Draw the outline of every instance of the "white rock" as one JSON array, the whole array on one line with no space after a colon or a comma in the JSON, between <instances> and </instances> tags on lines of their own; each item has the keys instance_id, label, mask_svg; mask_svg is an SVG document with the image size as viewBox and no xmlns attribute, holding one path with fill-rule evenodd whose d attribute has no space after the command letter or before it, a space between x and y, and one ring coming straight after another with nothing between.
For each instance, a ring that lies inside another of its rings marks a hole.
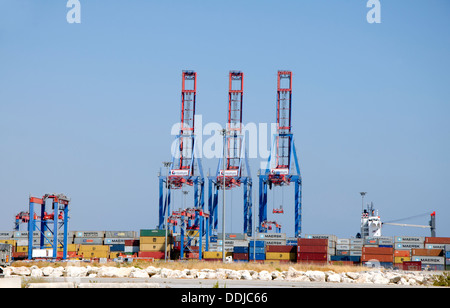
<instances>
[{"instance_id":1,"label":"white rock","mask_svg":"<svg viewBox=\"0 0 450 308\"><path fill-rule=\"evenodd\" d=\"M69 277L85 277L87 273L87 268L85 267L70 266L66 267L66 275Z\"/></svg>"},{"instance_id":2,"label":"white rock","mask_svg":"<svg viewBox=\"0 0 450 308\"><path fill-rule=\"evenodd\" d=\"M146 270L142 269L134 268L130 273L128 277L133 278L149 278L149 275Z\"/></svg>"},{"instance_id":3,"label":"white rock","mask_svg":"<svg viewBox=\"0 0 450 308\"><path fill-rule=\"evenodd\" d=\"M19 267L17 267L13 268L13 272L11 273L14 275L24 276L28 276L32 273L31 272L30 268L23 266Z\"/></svg>"},{"instance_id":4,"label":"white rock","mask_svg":"<svg viewBox=\"0 0 450 308\"><path fill-rule=\"evenodd\" d=\"M358 278L360 275L360 273L354 272L346 272L345 275L349 278L353 280L359 279Z\"/></svg>"},{"instance_id":5,"label":"white rock","mask_svg":"<svg viewBox=\"0 0 450 308\"><path fill-rule=\"evenodd\" d=\"M341 282L341 276L339 274L335 273L329 273L326 277L326 281L328 282L332 282L337 283Z\"/></svg>"},{"instance_id":6,"label":"white rock","mask_svg":"<svg viewBox=\"0 0 450 308\"><path fill-rule=\"evenodd\" d=\"M248 270L241 270L240 273L241 271L241 275L240 279L243 280L252 280L252 276Z\"/></svg>"},{"instance_id":7,"label":"white rock","mask_svg":"<svg viewBox=\"0 0 450 308\"><path fill-rule=\"evenodd\" d=\"M321 271L307 271L306 270L305 275L309 277L310 281L317 282L325 282L325 273Z\"/></svg>"},{"instance_id":8,"label":"white rock","mask_svg":"<svg viewBox=\"0 0 450 308\"><path fill-rule=\"evenodd\" d=\"M146 270L150 277L156 274L159 274L160 270L152 266L148 266L145 270Z\"/></svg>"},{"instance_id":9,"label":"white rock","mask_svg":"<svg viewBox=\"0 0 450 308\"><path fill-rule=\"evenodd\" d=\"M272 274L265 270L262 271L260 271L258 277L259 280L267 281L272 280Z\"/></svg>"},{"instance_id":10,"label":"white rock","mask_svg":"<svg viewBox=\"0 0 450 308\"><path fill-rule=\"evenodd\" d=\"M43 275L42 271L41 269L36 267L37 268L32 268L31 271L30 276L33 277L42 277Z\"/></svg>"},{"instance_id":11,"label":"white rock","mask_svg":"<svg viewBox=\"0 0 450 308\"><path fill-rule=\"evenodd\" d=\"M241 278L241 275L239 271L232 270L232 271L228 273L227 278L227 279L238 280Z\"/></svg>"},{"instance_id":12,"label":"white rock","mask_svg":"<svg viewBox=\"0 0 450 308\"><path fill-rule=\"evenodd\" d=\"M389 284L390 281L391 280L385 277L380 273L376 273L376 274L372 276L371 281L375 284Z\"/></svg>"}]
</instances>

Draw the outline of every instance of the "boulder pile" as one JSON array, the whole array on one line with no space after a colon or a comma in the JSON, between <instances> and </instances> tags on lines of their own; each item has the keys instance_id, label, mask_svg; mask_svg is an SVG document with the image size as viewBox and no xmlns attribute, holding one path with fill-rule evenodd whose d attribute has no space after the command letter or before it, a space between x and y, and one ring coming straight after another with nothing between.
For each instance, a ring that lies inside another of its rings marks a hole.
<instances>
[{"instance_id":1,"label":"boulder pile","mask_svg":"<svg viewBox=\"0 0 450 308\"><path fill-rule=\"evenodd\" d=\"M277 280L308 282L351 283L365 283L385 285L389 284L419 286L420 285L428 286L433 284L436 273L420 271L414 272L399 271L382 269L371 269L366 271L356 272L346 272L338 273L331 271L321 271L315 270L299 271L291 267L286 271L274 271L270 272L266 270L259 271L249 270L235 270L222 268L214 269L185 269L181 270L164 268L160 268L149 266L144 269L132 266L126 267L96 266L76 266L69 265L65 267L39 267L35 265L29 267L22 266L18 267L11 266L2 269L6 277L11 276L44 277L83 277L148 278L168 278L191 279L212 279L223 280L227 279L238 280L262 280L266 281Z\"/></svg>"}]
</instances>

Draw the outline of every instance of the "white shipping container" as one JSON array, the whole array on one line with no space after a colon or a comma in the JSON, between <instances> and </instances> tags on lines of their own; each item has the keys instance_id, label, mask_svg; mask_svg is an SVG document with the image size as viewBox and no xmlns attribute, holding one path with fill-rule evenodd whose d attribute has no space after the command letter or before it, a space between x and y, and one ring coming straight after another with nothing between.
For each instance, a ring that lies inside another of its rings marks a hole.
<instances>
[{"instance_id":1,"label":"white shipping container","mask_svg":"<svg viewBox=\"0 0 450 308\"><path fill-rule=\"evenodd\" d=\"M446 247L444 247L448 245L442 244L425 244L425 249L444 249L444 251Z\"/></svg>"},{"instance_id":2,"label":"white shipping container","mask_svg":"<svg viewBox=\"0 0 450 308\"><path fill-rule=\"evenodd\" d=\"M336 246L336 250L348 250L346 251L350 250L350 245L337 244Z\"/></svg>"},{"instance_id":3,"label":"white shipping container","mask_svg":"<svg viewBox=\"0 0 450 308\"><path fill-rule=\"evenodd\" d=\"M349 245L350 243L350 239L337 239L337 240L336 244L339 245ZM337 249L337 246L336 247Z\"/></svg>"},{"instance_id":4,"label":"white shipping container","mask_svg":"<svg viewBox=\"0 0 450 308\"><path fill-rule=\"evenodd\" d=\"M405 236L395 236L394 238L394 242L397 243L409 242L418 243L424 243L425 238L423 237Z\"/></svg>"},{"instance_id":5,"label":"white shipping container","mask_svg":"<svg viewBox=\"0 0 450 308\"><path fill-rule=\"evenodd\" d=\"M395 249L423 249L424 247L424 243L420 243L406 242L401 243L397 242L394 246Z\"/></svg>"},{"instance_id":6,"label":"white shipping container","mask_svg":"<svg viewBox=\"0 0 450 308\"><path fill-rule=\"evenodd\" d=\"M362 245L364 244L364 240L360 238L354 238L350 239L350 244L358 245Z\"/></svg>"},{"instance_id":7,"label":"white shipping container","mask_svg":"<svg viewBox=\"0 0 450 308\"><path fill-rule=\"evenodd\" d=\"M431 256L412 256L411 259L413 261L419 261L423 263L421 264L433 264L437 265L441 264L445 264L445 257Z\"/></svg>"},{"instance_id":8,"label":"white shipping container","mask_svg":"<svg viewBox=\"0 0 450 308\"><path fill-rule=\"evenodd\" d=\"M43 258L52 257L53 255L53 249L33 249L32 252L32 258Z\"/></svg>"}]
</instances>

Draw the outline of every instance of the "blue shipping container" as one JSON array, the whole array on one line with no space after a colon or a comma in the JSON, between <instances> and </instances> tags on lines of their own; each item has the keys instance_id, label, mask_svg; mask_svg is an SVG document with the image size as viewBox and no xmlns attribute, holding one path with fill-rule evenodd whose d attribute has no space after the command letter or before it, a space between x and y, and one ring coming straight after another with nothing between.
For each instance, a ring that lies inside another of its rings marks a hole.
<instances>
[{"instance_id":1,"label":"blue shipping container","mask_svg":"<svg viewBox=\"0 0 450 308\"><path fill-rule=\"evenodd\" d=\"M265 253L255 253L257 254L250 253L249 256L249 260L265 260Z\"/></svg>"},{"instance_id":2,"label":"blue shipping container","mask_svg":"<svg viewBox=\"0 0 450 308\"><path fill-rule=\"evenodd\" d=\"M265 245L265 241L256 241L250 240L249 242L249 246L252 247L264 247Z\"/></svg>"},{"instance_id":3,"label":"blue shipping container","mask_svg":"<svg viewBox=\"0 0 450 308\"><path fill-rule=\"evenodd\" d=\"M114 245L110 245L110 251L113 252L123 252L125 249L125 245L123 244L112 244Z\"/></svg>"},{"instance_id":4,"label":"blue shipping container","mask_svg":"<svg viewBox=\"0 0 450 308\"><path fill-rule=\"evenodd\" d=\"M233 252L236 253L247 253L249 252L249 248L245 246L234 246L233 248Z\"/></svg>"},{"instance_id":5,"label":"blue shipping container","mask_svg":"<svg viewBox=\"0 0 450 308\"><path fill-rule=\"evenodd\" d=\"M250 252L252 255L253 253L260 254L258 253L265 254L265 248L263 247L250 247L249 253Z\"/></svg>"},{"instance_id":6,"label":"blue shipping container","mask_svg":"<svg viewBox=\"0 0 450 308\"><path fill-rule=\"evenodd\" d=\"M342 255L332 255L331 257L330 255L330 260L333 261L345 261L360 262L360 256L356 256Z\"/></svg>"}]
</instances>

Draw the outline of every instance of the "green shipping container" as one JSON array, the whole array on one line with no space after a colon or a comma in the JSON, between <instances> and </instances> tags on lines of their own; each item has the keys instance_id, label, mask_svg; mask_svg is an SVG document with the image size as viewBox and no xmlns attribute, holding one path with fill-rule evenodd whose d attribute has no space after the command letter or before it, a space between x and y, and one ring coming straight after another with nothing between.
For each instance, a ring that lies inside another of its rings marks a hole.
<instances>
[{"instance_id":1,"label":"green shipping container","mask_svg":"<svg viewBox=\"0 0 450 308\"><path fill-rule=\"evenodd\" d=\"M140 232L140 236L158 237L165 237L166 231L163 229L141 229ZM171 230L168 230L168 235L169 237L172 233Z\"/></svg>"}]
</instances>

